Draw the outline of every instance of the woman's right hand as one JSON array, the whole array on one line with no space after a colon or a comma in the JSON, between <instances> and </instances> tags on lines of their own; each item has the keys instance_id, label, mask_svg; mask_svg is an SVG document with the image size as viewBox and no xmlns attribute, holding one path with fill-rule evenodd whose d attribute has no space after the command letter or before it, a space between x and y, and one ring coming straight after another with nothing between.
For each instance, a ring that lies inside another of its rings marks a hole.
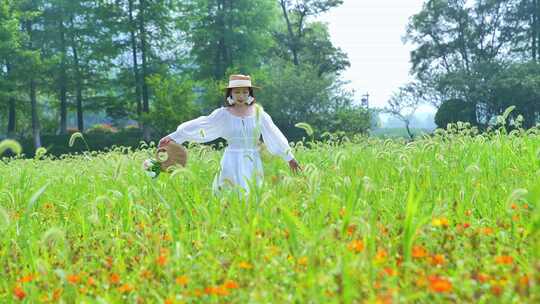
<instances>
[{"instance_id":1,"label":"woman's right hand","mask_svg":"<svg viewBox=\"0 0 540 304\"><path fill-rule=\"evenodd\" d=\"M168 144L173 141L170 137L167 136L163 138L159 141L158 148L160 148Z\"/></svg>"}]
</instances>

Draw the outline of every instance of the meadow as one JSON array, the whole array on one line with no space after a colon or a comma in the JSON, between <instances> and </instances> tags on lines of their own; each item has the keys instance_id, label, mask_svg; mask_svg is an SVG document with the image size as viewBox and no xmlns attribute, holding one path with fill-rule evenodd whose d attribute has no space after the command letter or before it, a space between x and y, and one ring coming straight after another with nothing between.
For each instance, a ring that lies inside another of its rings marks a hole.
<instances>
[{"instance_id":1,"label":"meadow","mask_svg":"<svg viewBox=\"0 0 540 304\"><path fill-rule=\"evenodd\" d=\"M326 142L300 142L293 145L295 156L304 170L298 174L291 173L285 162L263 151L265 186L252 193L248 201L240 201L232 193L219 198L211 195L211 181L218 169L222 152L203 145L190 144L188 167L151 179L142 171L141 164L156 148L152 145L135 150L119 147L107 152L92 152L55 158L42 153L32 159L14 158L0 163L0 292L0 302L57 303L433 303L540 303L540 130L495 131L477 136L469 129L456 126L413 141L365 137L339 138L328 134Z\"/></svg>"}]
</instances>

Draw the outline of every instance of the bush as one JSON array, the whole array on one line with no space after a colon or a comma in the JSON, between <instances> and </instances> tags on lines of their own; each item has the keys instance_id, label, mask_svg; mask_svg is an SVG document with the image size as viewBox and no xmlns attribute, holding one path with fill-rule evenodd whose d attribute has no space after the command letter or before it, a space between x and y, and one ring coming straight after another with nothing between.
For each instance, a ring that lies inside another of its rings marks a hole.
<instances>
[{"instance_id":1,"label":"bush","mask_svg":"<svg viewBox=\"0 0 540 304\"><path fill-rule=\"evenodd\" d=\"M476 109L474 104L458 99L449 99L451 100L444 101L439 108L435 116L435 121L436 125L440 128L445 128L450 123L455 123L459 121L464 122L468 122L474 125L477 125L476 113Z\"/></svg>"}]
</instances>

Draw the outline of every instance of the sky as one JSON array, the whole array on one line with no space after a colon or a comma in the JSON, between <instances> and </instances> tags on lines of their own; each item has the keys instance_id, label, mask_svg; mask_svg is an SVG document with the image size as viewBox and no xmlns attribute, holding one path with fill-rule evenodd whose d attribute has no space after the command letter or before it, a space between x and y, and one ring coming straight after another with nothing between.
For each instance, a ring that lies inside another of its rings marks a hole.
<instances>
[{"instance_id":1,"label":"sky","mask_svg":"<svg viewBox=\"0 0 540 304\"><path fill-rule=\"evenodd\" d=\"M405 34L409 18L421 10L424 0L344 0L344 4L318 17L317 20L327 23L333 44L347 53L351 65L342 75L345 80L352 81L348 87L355 90L355 100L360 100L362 95L369 93L370 106L377 107L383 107L394 91L412 79L409 73L411 66L410 61L410 51L414 48L409 44L404 44L402 38ZM433 112L432 107L424 106L417 112Z\"/></svg>"}]
</instances>

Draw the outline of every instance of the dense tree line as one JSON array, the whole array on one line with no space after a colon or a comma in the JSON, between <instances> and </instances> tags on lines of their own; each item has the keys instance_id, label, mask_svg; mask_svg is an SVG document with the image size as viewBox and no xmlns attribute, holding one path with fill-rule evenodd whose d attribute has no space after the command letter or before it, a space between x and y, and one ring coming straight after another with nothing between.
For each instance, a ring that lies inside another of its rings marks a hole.
<instances>
[{"instance_id":1,"label":"dense tree line","mask_svg":"<svg viewBox=\"0 0 540 304\"><path fill-rule=\"evenodd\" d=\"M461 120L485 127L510 106L515 105L515 110L510 114L515 118L521 114L524 127L532 127L540 120L540 1L536 0L443 0L430 0L425 2L421 11L411 17L407 30L406 39L416 47L411 53L412 71L417 80L399 90L410 94L397 94L393 99L394 103L401 104L406 108L412 104L428 102L439 108L436 118L437 124L441 127L446 127L446 123Z\"/></svg>"},{"instance_id":2,"label":"dense tree line","mask_svg":"<svg viewBox=\"0 0 540 304\"><path fill-rule=\"evenodd\" d=\"M280 127L292 130L295 122L305 121L326 130L346 129L355 132L365 131L369 124L369 113L353 105L351 92L344 90L339 73L349 66L346 54L332 44L326 26L314 20L316 16L341 4L342 0L113 0L2 0L0 7L0 126L10 138L32 137L36 148L41 146L41 133L67 134L68 130L68 116L75 114L77 130L87 130L85 116L101 112L117 121L129 119L136 121L146 139L160 135L176 127L178 123L206 113L223 102L223 87L229 73L250 73L263 89L257 92L257 99L273 116Z\"/></svg>"}]
</instances>

